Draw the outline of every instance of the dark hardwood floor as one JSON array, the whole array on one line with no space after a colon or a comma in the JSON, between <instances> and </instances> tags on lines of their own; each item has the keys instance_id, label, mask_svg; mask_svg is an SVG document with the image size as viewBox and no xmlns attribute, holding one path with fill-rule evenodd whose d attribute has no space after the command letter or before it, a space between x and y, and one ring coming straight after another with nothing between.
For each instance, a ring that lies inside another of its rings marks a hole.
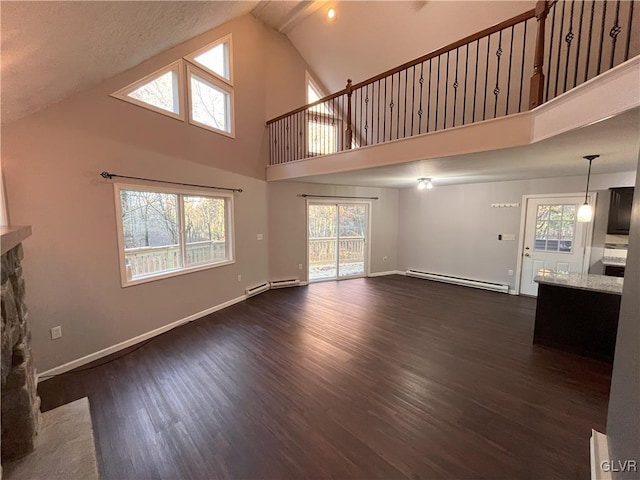
<instances>
[{"instance_id":1,"label":"dark hardwood floor","mask_svg":"<svg viewBox=\"0 0 640 480\"><path fill-rule=\"evenodd\" d=\"M589 439L591 427L604 432L611 370L609 364L532 345L535 300L398 276L325 283L271 291L166 333L125 356L98 367L56 377L38 385L45 411L83 396L89 396L101 475L103 479L318 478L589 479Z\"/></svg>"}]
</instances>

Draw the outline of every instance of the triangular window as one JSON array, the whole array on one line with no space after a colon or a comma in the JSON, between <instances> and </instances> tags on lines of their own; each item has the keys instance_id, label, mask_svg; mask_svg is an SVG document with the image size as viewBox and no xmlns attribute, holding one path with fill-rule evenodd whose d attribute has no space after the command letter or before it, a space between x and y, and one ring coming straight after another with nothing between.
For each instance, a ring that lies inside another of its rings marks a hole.
<instances>
[{"instance_id":1,"label":"triangular window","mask_svg":"<svg viewBox=\"0 0 640 480\"><path fill-rule=\"evenodd\" d=\"M207 72L217 77L231 85L233 84L233 80L231 60L232 56L232 38L230 34L208 45L185 57L190 62L195 64Z\"/></svg>"},{"instance_id":2,"label":"triangular window","mask_svg":"<svg viewBox=\"0 0 640 480\"><path fill-rule=\"evenodd\" d=\"M307 105L315 102L326 96L322 91L312 79L310 75L307 72ZM319 113L328 114L333 114L332 109L327 102L309 108L310 111Z\"/></svg>"},{"instance_id":3,"label":"triangular window","mask_svg":"<svg viewBox=\"0 0 640 480\"><path fill-rule=\"evenodd\" d=\"M168 66L151 74L144 78L112 94L112 96L151 110L160 113L183 120L184 114L182 104L183 92L182 83L182 61L180 60Z\"/></svg>"}]
</instances>

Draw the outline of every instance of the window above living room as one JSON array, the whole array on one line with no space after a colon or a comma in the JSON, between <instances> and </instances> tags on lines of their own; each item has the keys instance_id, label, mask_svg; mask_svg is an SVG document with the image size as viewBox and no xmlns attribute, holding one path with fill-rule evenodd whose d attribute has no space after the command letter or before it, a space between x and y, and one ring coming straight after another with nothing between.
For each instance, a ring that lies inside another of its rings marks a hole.
<instances>
[{"instance_id":1,"label":"window above living room","mask_svg":"<svg viewBox=\"0 0 640 480\"><path fill-rule=\"evenodd\" d=\"M232 35L227 35L212 43L114 92L111 96L149 110L229 137L234 137L234 98L232 58Z\"/></svg>"}]
</instances>

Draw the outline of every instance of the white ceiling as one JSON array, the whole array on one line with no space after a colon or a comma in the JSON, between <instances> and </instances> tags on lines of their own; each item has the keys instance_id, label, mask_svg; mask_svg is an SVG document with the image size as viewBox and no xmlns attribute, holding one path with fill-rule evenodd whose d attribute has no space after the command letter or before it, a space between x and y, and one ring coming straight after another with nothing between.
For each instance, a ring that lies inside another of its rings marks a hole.
<instances>
[{"instance_id":1,"label":"white ceiling","mask_svg":"<svg viewBox=\"0 0 640 480\"><path fill-rule=\"evenodd\" d=\"M533 8L536 2L532 0L502 1L473 0L467 1L348 1L327 0L321 3L320 8L296 22L285 31L292 42L305 59L329 93L344 89L348 77L357 83L488 27ZM333 20L328 19L326 13L332 6L337 13Z\"/></svg>"},{"instance_id":2,"label":"white ceiling","mask_svg":"<svg viewBox=\"0 0 640 480\"><path fill-rule=\"evenodd\" d=\"M6 2L1 2L1 21L2 123L5 124L34 112L129 69L151 57L241 15L249 13L258 1L170 1L156 2L139 1L115 2L107 1L85 2L62 1L58 2Z\"/></svg>"},{"instance_id":3,"label":"white ceiling","mask_svg":"<svg viewBox=\"0 0 640 480\"><path fill-rule=\"evenodd\" d=\"M295 181L326 184L402 188L415 186L418 177L432 177L434 185L444 185L558 177L586 174L587 162L581 157L591 154L601 155L593 164L593 174L633 171L637 168L640 145L640 109L636 108L616 117L527 146L494 151L426 160L347 172L299 178Z\"/></svg>"},{"instance_id":4,"label":"white ceiling","mask_svg":"<svg viewBox=\"0 0 640 480\"><path fill-rule=\"evenodd\" d=\"M294 1L284 0L261 0L257 6L251 12L254 16L278 31L285 34L292 30L297 25L324 5L327 0L298 0Z\"/></svg>"}]
</instances>

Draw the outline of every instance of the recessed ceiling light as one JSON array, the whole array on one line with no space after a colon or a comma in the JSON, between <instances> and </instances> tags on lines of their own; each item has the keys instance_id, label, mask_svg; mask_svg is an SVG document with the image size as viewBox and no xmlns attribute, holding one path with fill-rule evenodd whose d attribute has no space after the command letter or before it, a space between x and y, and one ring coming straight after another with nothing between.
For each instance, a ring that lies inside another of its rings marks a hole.
<instances>
[{"instance_id":1,"label":"recessed ceiling light","mask_svg":"<svg viewBox=\"0 0 640 480\"><path fill-rule=\"evenodd\" d=\"M327 16L329 19L333 19L334 18L336 13L334 9L333 8L329 8L327 12Z\"/></svg>"}]
</instances>

